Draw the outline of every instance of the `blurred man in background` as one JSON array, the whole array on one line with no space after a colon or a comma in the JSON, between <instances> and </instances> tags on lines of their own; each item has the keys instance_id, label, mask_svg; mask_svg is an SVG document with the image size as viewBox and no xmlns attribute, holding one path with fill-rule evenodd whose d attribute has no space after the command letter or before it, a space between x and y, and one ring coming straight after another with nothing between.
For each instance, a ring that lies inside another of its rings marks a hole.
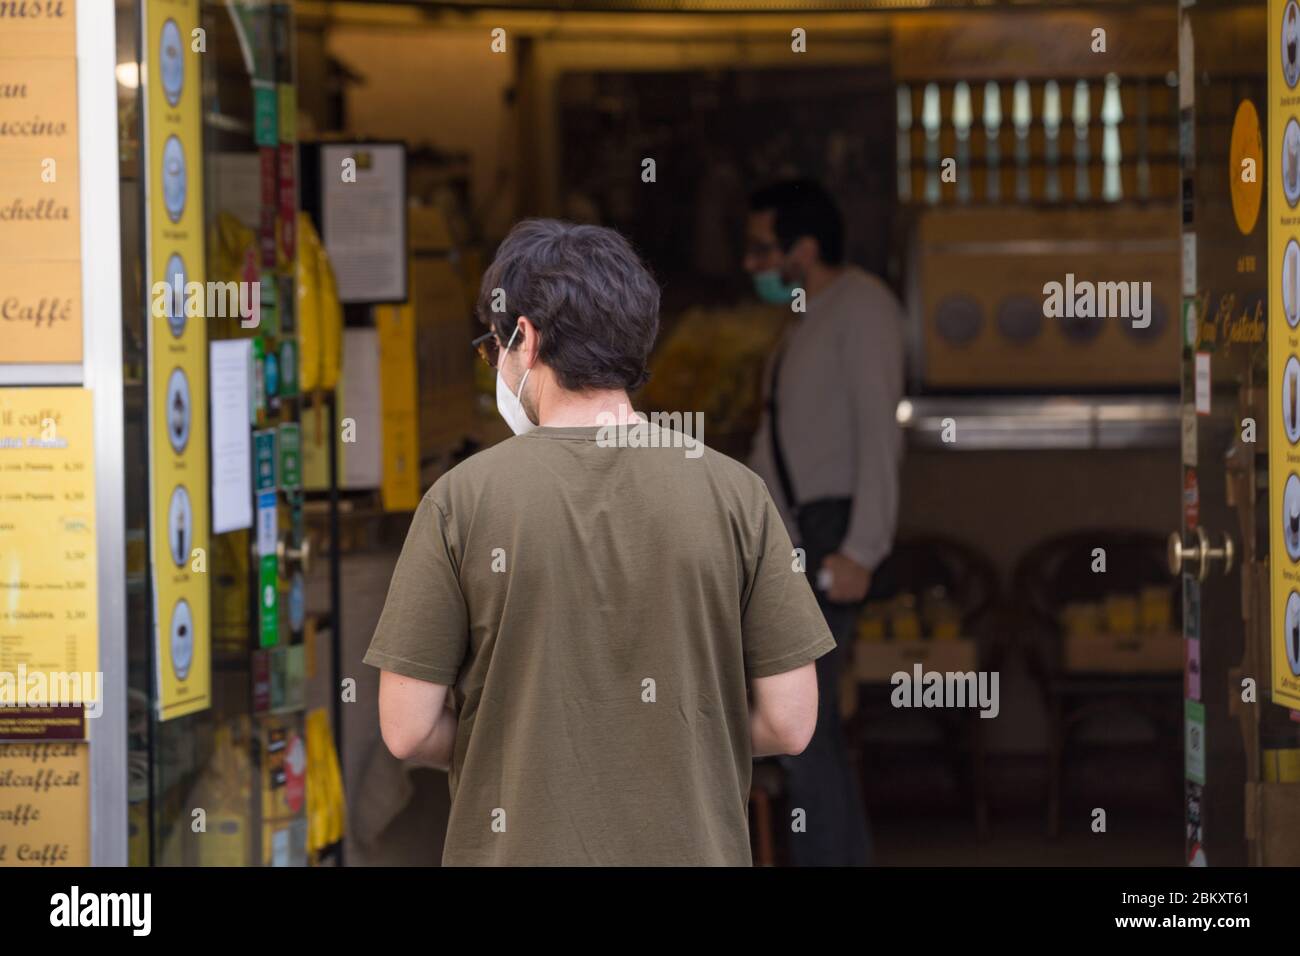
<instances>
[{"instance_id":1,"label":"blurred man in background","mask_svg":"<svg viewBox=\"0 0 1300 956\"><path fill-rule=\"evenodd\" d=\"M865 598L886 596L888 582L872 579L892 549L898 505L898 473L903 446L895 414L903 389L903 313L899 302L881 280L844 261L844 223L836 203L818 183L789 180L758 191L751 199L744 264L761 300L795 310L795 321L779 344L765 375L765 408L749 462L771 488L792 538L805 552L806 569L838 648L817 661L820 710L814 740L802 754L784 760L792 806L806 810L807 832L791 834L792 861L797 865L867 865L872 855L859 782L850 764L839 712L839 685Z\"/></svg>"}]
</instances>

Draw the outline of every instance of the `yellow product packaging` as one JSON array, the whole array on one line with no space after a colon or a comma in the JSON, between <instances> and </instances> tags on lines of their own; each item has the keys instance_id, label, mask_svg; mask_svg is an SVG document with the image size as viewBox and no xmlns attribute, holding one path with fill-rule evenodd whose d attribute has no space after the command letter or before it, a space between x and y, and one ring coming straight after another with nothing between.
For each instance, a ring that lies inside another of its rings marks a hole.
<instances>
[{"instance_id":1,"label":"yellow product packaging","mask_svg":"<svg viewBox=\"0 0 1300 956\"><path fill-rule=\"evenodd\" d=\"M920 618L915 608L903 606L895 607L890 621L893 640L901 641L911 641L920 640L922 636L922 631Z\"/></svg>"},{"instance_id":2,"label":"yellow product packaging","mask_svg":"<svg viewBox=\"0 0 1300 956\"><path fill-rule=\"evenodd\" d=\"M1106 627L1109 632L1114 634L1127 635L1137 633L1139 617L1138 610L1139 605L1136 596L1125 594L1112 594L1105 597L1105 611Z\"/></svg>"},{"instance_id":3,"label":"yellow product packaging","mask_svg":"<svg viewBox=\"0 0 1300 956\"><path fill-rule=\"evenodd\" d=\"M1076 638L1092 637L1100 634L1102 621L1101 609L1098 604L1086 602L1073 602L1065 605L1061 615L1062 625L1066 636Z\"/></svg>"},{"instance_id":4,"label":"yellow product packaging","mask_svg":"<svg viewBox=\"0 0 1300 956\"><path fill-rule=\"evenodd\" d=\"M735 440L744 448L757 427L761 410L761 384L764 364L778 342L789 313L769 306L748 305L725 309L693 309L683 314L653 354L650 380L637 398L637 407L652 411L694 410L702 414L712 434L720 441Z\"/></svg>"},{"instance_id":5,"label":"yellow product packaging","mask_svg":"<svg viewBox=\"0 0 1300 956\"><path fill-rule=\"evenodd\" d=\"M249 255L257 250L257 235L229 212L220 212L209 230L208 239L208 264L215 281L229 282L244 279Z\"/></svg>"},{"instance_id":6,"label":"yellow product packaging","mask_svg":"<svg viewBox=\"0 0 1300 956\"><path fill-rule=\"evenodd\" d=\"M338 386L341 372L343 329L344 323L343 308L339 299L334 271L327 254L318 242L318 280L321 305L321 378L319 387L330 391Z\"/></svg>"},{"instance_id":7,"label":"yellow product packaging","mask_svg":"<svg viewBox=\"0 0 1300 956\"><path fill-rule=\"evenodd\" d=\"M299 342L299 388L304 393L320 390L331 390L337 386L341 364L343 314L332 267L308 214L300 212L298 219L298 257L296 277L298 300Z\"/></svg>"},{"instance_id":8,"label":"yellow product packaging","mask_svg":"<svg viewBox=\"0 0 1300 956\"><path fill-rule=\"evenodd\" d=\"M228 212L219 212L208 232L208 256L209 278L213 281L223 283L253 282L258 279L258 241L256 233ZM219 338L248 337L257 333L255 329L244 329L242 315L208 316L212 334Z\"/></svg>"},{"instance_id":9,"label":"yellow product packaging","mask_svg":"<svg viewBox=\"0 0 1300 956\"><path fill-rule=\"evenodd\" d=\"M342 839L344 834L346 808L340 770L330 725L328 710L318 707L306 715L306 728L308 763L307 798L308 831L307 846L309 853L315 853Z\"/></svg>"},{"instance_id":10,"label":"yellow product packaging","mask_svg":"<svg viewBox=\"0 0 1300 956\"><path fill-rule=\"evenodd\" d=\"M299 251L296 274L299 340L299 386L304 394L320 388L321 311L318 266L318 243L308 215L300 211L298 218Z\"/></svg>"},{"instance_id":11,"label":"yellow product packaging","mask_svg":"<svg viewBox=\"0 0 1300 956\"><path fill-rule=\"evenodd\" d=\"M922 622L925 634L934 640L953 640L959 636L961 629L961 609L943 591L926 595L922 604Z\"/></svg>"},{"instance_id":12,"label":"yellow product packaging","mask_svg":"<svg viewBox=\"0 0 1300 956\"><path fill-rule=\"evenodd\" d=\"M1266 748L1261 750L1262 777L1265 782L1284 783L1300 783L1300 748L1286 748L1270 749Z\"/></svg>"},{"instance_id":13,"label":"yellow product packaging","mask_svg":"<svg viewBox=\"0 0 1300 956\"><path fill-rule=\"evenodd\" d=\"M1171 599L1171 594L1167 587L1160 586L1143 588L1139 595L1139 615L1141 631L1148 633L1167 633L1173 631Z\"/></svg>"},{"instance_id":14,"label":"yellow product packaging","mask_svg":"<svg viewBox=\"0 0 1300 956\"><path fill-rule=\"evenodd\" d=\"M214 752L204 776L204 790L208 803L205 832L197 843L199 866L248 866L251 861L251 846L248 820L251 810L248 785L252 773L246 750L247 740L237 741L228 726L218 726L214 731Z\"/></svg>"},{"instance_id":15,"label":"yellow product packaging","mask_svg":"<svg viewBox=\"0 0 1300 956\"><path fill-rule=\"evenodd\" d=\"M858 638L863 641L878 642L885 640L886 632L886 620L884 612L878 605L868 604L859 618L858 627Z\"/></svg>"},{"instance_id":16,"label":"yellow product packaging","mask_svg":"<svg viewBox=\"0 0 1300 956\"><path fill-rule=\"evenodd\" d=\"M932 627L931 638L938 640L955 640L960 637L961 629L961 620L960 615L953 613L943 613L935 617Z\"/></svg>"}]
</instances>

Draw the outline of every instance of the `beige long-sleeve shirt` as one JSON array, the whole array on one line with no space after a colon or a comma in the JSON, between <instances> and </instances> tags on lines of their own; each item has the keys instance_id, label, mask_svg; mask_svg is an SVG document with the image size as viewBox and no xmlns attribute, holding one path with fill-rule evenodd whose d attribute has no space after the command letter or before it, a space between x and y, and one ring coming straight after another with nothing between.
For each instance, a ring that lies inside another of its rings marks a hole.
<instances>
[{"instance_id":1,"label":"beige long-sleeve shirt","mask_svg":"<svg viewBox=\"0 0 1300 956\"><path fill-rule=\"evenodd\" d=\"M891 551L897 519L902 439L895 412L903 391L903 310L884 283L852 265L807 303L807 310L788 331L784 339L778 387L778 425L787 471L799 504L830 497L853 498L849 531L839 551L871 570ZM798 534L772 458L766 403L748 464L765 480L794 539ZM765 397L770 391L773 362L769 361L765 377Z\"/></svg>"}]
</instances>

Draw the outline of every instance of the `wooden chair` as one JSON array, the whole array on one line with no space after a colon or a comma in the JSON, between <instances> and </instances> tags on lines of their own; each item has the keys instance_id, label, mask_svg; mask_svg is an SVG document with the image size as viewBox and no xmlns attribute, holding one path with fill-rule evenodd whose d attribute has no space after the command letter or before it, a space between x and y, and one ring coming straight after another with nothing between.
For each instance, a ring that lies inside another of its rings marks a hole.
<instances>
[{"instance_id":1,"label":"wooden chair","mask_svg":"<svg viewBox=\"0 0 1300 956\"><path fill-rule=\"evenodd\" d=\"M996 669L1005 650L1001 637L981 635L981 626L991 610L1000 605L999 577L991 561L978 551L957 540L939 536L919 536L898 541L887 563L877 573L888 578L888 595L910 593L921 597L939 590L960 609L962 636L976 639L979 670ZM984 722L974 710L957 713L940 710L918 712L918 716L928 719L940 728L942 742L938 752L971 799L978 838L987 837L989 817L985 775ZM860 775L866 730L874 720L893 713L888 693L881 693L881 686L858 684L859 706L846 724L852 755Z\"/></svg>"},{"instance_id":2,"label":"wooden chair","mask_svg":"<svg viewBox=\"0 0 1300 956\"><path fill-rule=\"evenodd\" d=\"M1067 603L1100 601L1112 593L1135 593L1147 586L1164 586L1176 591L1167 570L1164 539L1152 533L1112 530L1076 532L1052 538L1034 547L1019 560L1013 577L1021 650L1043 693L1049 724L1047 824L1050 835L1059 837L1067 760L1078 730L1097 715L1119 711L1139 717L1153 727L1159 739L1178 742L1165 756L1171 759L1171 775L1181 780L1182 699L1182 672L1122 673L1066 669L1061 614ZM1094 550L1105 549L1106 573L1093 572ZM1177 626L1181 603L1171 594Z\"/></svg>"}]
</instances>

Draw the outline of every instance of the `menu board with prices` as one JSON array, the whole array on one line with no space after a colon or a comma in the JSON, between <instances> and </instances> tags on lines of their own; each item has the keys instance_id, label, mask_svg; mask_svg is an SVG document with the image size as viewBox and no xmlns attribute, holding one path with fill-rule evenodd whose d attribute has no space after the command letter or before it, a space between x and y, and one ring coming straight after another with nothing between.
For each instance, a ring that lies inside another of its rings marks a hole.
<instances>
[{"instance_id":1,"label":"menu board with prices","mask_svg":"<svg viewBox=\"0 0 1300 956\"><path fill-rule=\"evenodd\" d=\"M99 698L93 676L98 670L98 605L92 393L80 388L0 388L0 703L13 707L84 704Z\"/></svg>"},{"instance_id":2,"label":"menu board with prices","mask_svg":"<svg viewBox=\"0 0 1300 956\"><path fill-rule=\"evenodd\" d=\"M80 364L83 357L77 75L74 0L18 4L0 3L0 291L0 364Z\"/></svg>"}]
</instances>

